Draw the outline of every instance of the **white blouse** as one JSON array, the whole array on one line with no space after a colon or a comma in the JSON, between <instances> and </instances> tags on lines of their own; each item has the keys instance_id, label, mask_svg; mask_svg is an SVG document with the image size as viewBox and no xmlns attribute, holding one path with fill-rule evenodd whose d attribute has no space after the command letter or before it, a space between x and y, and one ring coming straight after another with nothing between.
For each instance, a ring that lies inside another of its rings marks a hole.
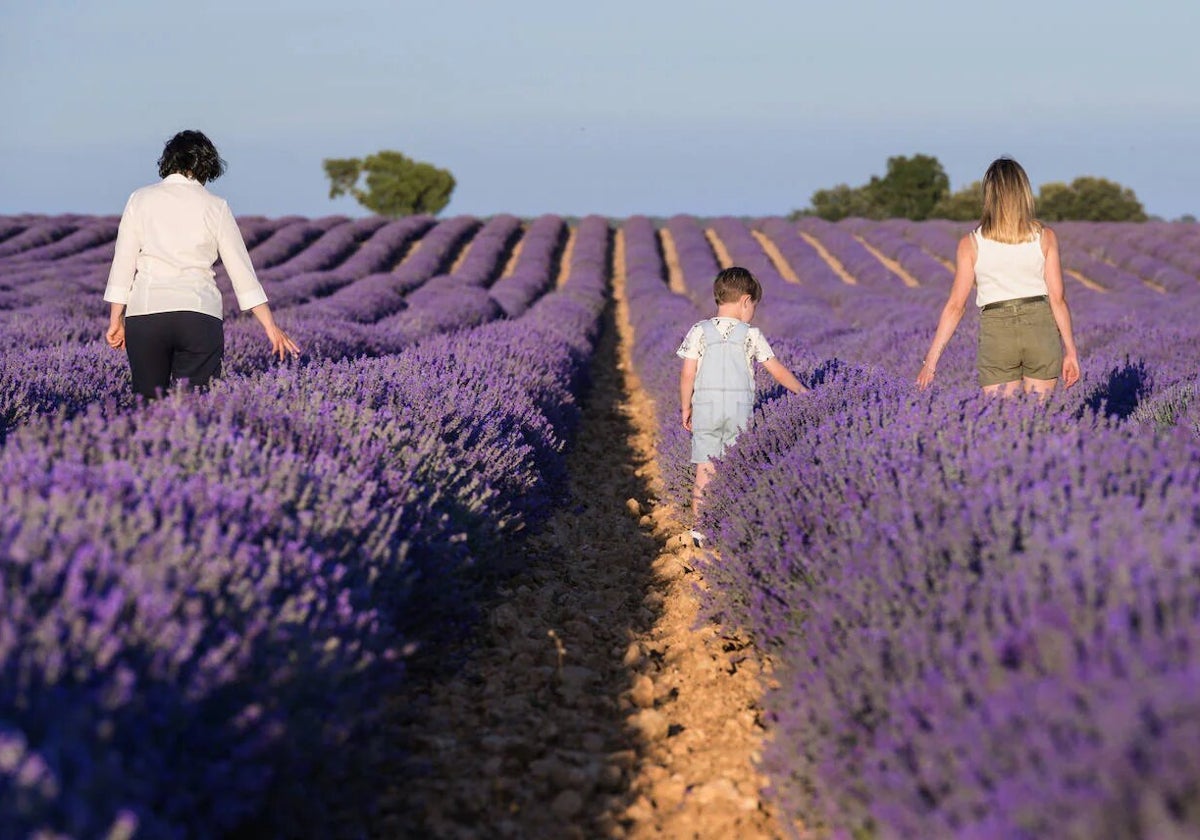
<instances>
[{"instance_id":1,"label":"white blouse","mask_svg":"<svg viewBox=\"0 0 1200 840\"><path fill-rule=\"evenodd\" d=\"M104 301L126 305L126 317L172 311L195 311L221 319L222 301L212 266L219 256L229 276L240 308L245 311L268 300L257 278L242 236L226 200L210 193L202 184L174 172L158 183L138 189L130 196L121 218Z\"/></svg>"}]
</instances>

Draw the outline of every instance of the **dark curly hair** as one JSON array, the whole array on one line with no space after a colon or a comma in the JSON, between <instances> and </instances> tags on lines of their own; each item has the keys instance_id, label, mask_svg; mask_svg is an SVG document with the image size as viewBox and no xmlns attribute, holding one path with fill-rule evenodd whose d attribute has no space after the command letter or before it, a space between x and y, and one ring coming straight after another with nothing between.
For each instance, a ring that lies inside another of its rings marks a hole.
<instances>
[{"instance_id":1,"label":"dark curly hair","mask_svg":"<svg viewBox=\"0 0 1200 840\"><path fill-rule=\"evenodd\" d=\"M195 130L184 130L174 135L166 144L158 161L159 175L164 178L173 173L188 175L203 184L220 177L225 171L226 163L219 155L213 143L202 132Z\"/></svg>"}]
</instances>

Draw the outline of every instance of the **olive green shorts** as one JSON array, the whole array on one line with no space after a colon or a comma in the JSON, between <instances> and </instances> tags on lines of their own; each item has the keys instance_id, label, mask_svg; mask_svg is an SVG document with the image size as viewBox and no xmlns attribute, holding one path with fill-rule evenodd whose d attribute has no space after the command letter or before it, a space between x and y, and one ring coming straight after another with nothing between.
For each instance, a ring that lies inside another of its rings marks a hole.
<instances>
[{"instance_id":1,"label":"olive green shorts","mask_svg":"<svg viewBox=\"0 0 1200 840\"><path fill-rule=\"evenodd\" d=\"M1061 375L1063 358L1061 337L1048 302L1044 299L1030 301L1008 302L981 311L977 360L980 387L984 387L1029 378L1043 380L1057 379Z\"/></svg>"}]
</instances>

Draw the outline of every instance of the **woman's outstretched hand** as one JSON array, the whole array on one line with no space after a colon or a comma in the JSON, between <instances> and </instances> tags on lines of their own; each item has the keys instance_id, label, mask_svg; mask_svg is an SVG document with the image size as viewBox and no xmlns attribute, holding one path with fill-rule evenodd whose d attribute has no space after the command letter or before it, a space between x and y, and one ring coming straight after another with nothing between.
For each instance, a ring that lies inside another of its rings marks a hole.
<instances>
[{"instance_id":1,"label":"woman's outstretched hand","mask_svg":"<svg viewBox=\"0 0 1200 840\"><path fill-rule=\"evenodd\" d=\"M119 322L110 325L105 334L105 339L108 345L115 350L123 349L125 345L125 332L123 323Z\"/></svg>"},{"instance_id":2,"label":"woman's outstretched hand","mask_svg":"<svg viewBox=\"0 0 1200 840\"><path fill-rule=\"evenodd\" d=\"M271 344L271 353L283 362L289 354L294 357L300 354L300 348L281 328L273 324L264 327L267 337Z\"/></svg>"},{"instance_id":3,"label":"woman's outstretched hand","mask_svg":"<svg viewBox=\"0 0 1200 840\"><path fill-rule=\"evenodd\" d=\"M1062 370L1062 376L1065 388L1069 388L1078 382L1081 376L1080 366L1076 354L1068 354L1064 356Z\"/></svg>"},{"instance_id":4,"label":"woman's outstretched hand","mask_svg":"<svg viewBox=\"0 0 1200 840\"><path fill-rule=\"evenodd\" d=\"M268 304L264 302L254 307L250 311L263 328L271 345L271 353L283 362L289 354L294 357L300 354L300 348L275 322Z\"/></svg>"},{"instance_id":5,"label":"woman's outstretched hand","mask_svg":"<svg viewBox=\"0 0 1200 840\"><path fill-rule=\"evenodd\" d=\"M124 313L126 308L126 304L110 303L110 322L105 334L106 343L114 350L119 350L125 347Z\"/></svg>"},{"instance_id":6,"label":"woman's outstretched hand","mask_svg":"<svg viewBox=\"0 0 1200 840\"><path fill-rule=\"evenodd\" d=\"M917 385L920 390L925 390L933 383L935 371L934 367L923 362L916 381Z\"/></svg>"}]
</instances>

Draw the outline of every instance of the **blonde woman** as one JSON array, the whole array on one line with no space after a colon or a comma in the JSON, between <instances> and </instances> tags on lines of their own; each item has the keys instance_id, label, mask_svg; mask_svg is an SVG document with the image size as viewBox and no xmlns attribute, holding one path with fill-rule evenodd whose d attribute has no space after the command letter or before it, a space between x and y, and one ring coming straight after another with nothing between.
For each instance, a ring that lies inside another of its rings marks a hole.
<instances>
[{"instance_id":1,"label":"blonde woman","mask_svg":"<svg viewBox=\"0 0 1200 840\"><path fill-rule=\"evenodd\" d=\"M972 285L976 286L976 303L981 308L977 365L980 385L984 392L1010 396L1021 390L1044 397L1054 390L1060 377L1068 388L1080 379L1080 368L1065 294L1057 239L1053 231L1034 219L1034 197L1026 173L1016 161L1006 157L993 161L983 179L983 211L980 226L962 238L958 244L954 282L916 381L923 390L933 382L939 358L963 316Z\"/></svg>"}]
</instances>

